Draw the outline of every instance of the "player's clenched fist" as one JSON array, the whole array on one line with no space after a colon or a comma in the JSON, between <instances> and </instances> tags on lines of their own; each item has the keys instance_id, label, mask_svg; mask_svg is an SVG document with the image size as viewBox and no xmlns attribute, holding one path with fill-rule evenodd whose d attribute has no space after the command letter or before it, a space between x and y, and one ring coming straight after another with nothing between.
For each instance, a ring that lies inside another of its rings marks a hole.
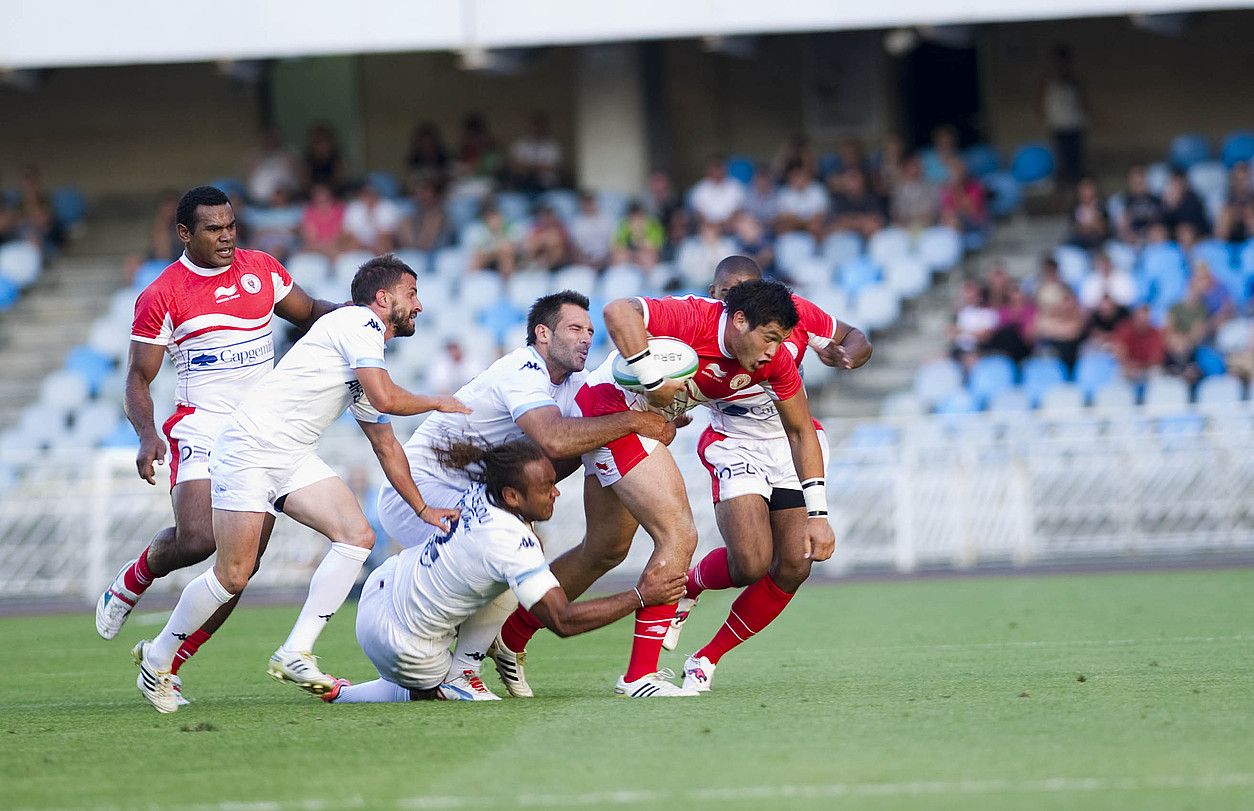
<instances>
[{"instance_id":1,"label":"player's clenched fist","mask_svg":"<svg viewBox=\"0 0 1254 811\"><path fill-rule=\"evenodd\" d=\"M806 551L805 558L816 562L828 560L834 553L836 540L832 528L826 517L815 517L808 520L807 525Z\"/></svg>"},{"instance_id":2,"label":"player's clenched fist","mask_svg":"<svg viewBox=\"0 0 1254 811\"><path fill-rule=\"evenodd\" d=\"M675 603L686 593L687 573L682 571L678 572L669 571L662 563L655 563L643 572L636 587L645 605L665 605Z\"/></svg>"},{"instance_id":3,"label":"player's clenched fist","mask_svg":"<svg viewBox=\"0 0 1254 811\"><path fill-rule=\"evenodd\" d=\"M450 531L460 516L460 511L456 509L438 508L427 505L418 514L419 518L428 524L446 532Z\"/></svg>"},{"instance_id":4,"label":"player's clenched fist","mask_svg":"<svg viewBox=\"0 0 1254 811\"><path fill-rule=\"evenodd\" d=\"M167 449L166 443L154 435L145 438L141 438L139 450L136 459L137 469L140 477L149 483L155 485L155 475L154 464L165 464Z\"/></svg>"},{"instance_id":5,"label":"player's clenched fist","mask_svg":"<svg viewBox=\"0 0 1254 811\"><path fill-rule=\"evenodd\" d=\"M672 404L676 396L686 388L686 381L665 378L660 386L646 393L646 397L650 405L656 408L664 408Z\"/></svg>"}]
</instances>

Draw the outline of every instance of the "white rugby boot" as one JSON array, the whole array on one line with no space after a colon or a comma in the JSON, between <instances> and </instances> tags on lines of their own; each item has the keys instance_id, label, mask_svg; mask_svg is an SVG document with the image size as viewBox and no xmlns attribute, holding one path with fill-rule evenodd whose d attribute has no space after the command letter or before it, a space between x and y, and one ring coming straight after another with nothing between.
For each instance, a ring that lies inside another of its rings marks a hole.
<instances>
[{"instance_id":1,"label":"white rugby boot","mask_svg":"<svg viewBox=\"0 0 1254 811\"><path fill-rule=\"evenodd\" d=\"M176 674L170 674L171 686L178 706L184 706L188 705L192 702L183 696L181 691L182 685L181 677ZM143 660L147 647L151 643L147 640L142 640L132 648L132 658L136 666L143 667Z\"/></svg>"},{"instance_id":2,"label":"white rugby boot","mask_svg":"<svg viewBox=\"0 0 1254 811\"><path fill-rule=\"evenodd\" d=\"M470 670L464 670L461 674L444 682L438 686L438 697L443 700L474 701L498 701L502 699L491 691L483 682L477 672Z\"/></svg>"},{"instance_id":3,"label":"white rugby boot","mask_svg":"<svg viewBox=\"0 0 1254 811\"><path fill-rule=\"evenodd\" d=\"M140 671L136 684L138 689L148 702L160 713L172 713L178 710L179 702L174 689L174 678L168 670L158 670L149 665L146 661L147 640L142 640L132 650L132 657L138 666Z\"/></svg>"},{"instance_id":4,"label":"white rugby boot","mask_svg":"<svg viewBox=\"0 0 1254 811\"><path fill-rule=\"evenodd\" d=\"M661 669L631 682L626 682L621 676L614 691L617 696L625 698L673 697L698 696L698 691L677 686L671 680L675 678L674 672L669 669Z\"/></svg>"},{"instance_id":5,"label":"white rugby boot","mask_svg":"<svg viewBox=\"0 0 1254 811\"><path fill-rule=\"evenodd\" d=\"M125 587L123 573L137 562L137 558L129 561L120 569L114 579L98 598L95 615L96 630L101 637L107 640L112 640L117 636L141 595L136 595Z\"/></svg>"},{"instance_id":6,"label":"white rugby boot","mask_svg":"<svg viewBox=\"0 0 1254 811\"><path fill-rule=\"evenodd\" d=\"M710 691L716 666L705 657L699 657L694 653L685 661L683 687L694 690L699 693Z\"/></svg>"},{"instance_id":7,"label":"white rugby boot","mask_svg":"<svg viewBox=\"0 0 1254 811\"><path fill-rule=\"evenodd\" d=\"M698 602L697 598L681 597L678 602L675 615L663 639L662 646L665 650L672 651L677 648L680 635L684 624L687 620L691 611Z\"/></svg>"},{"instance_id":8,"label":"white rugby boot","mask_svg":"<svg viewBox=\"0 0 1254 811\"><path fill-rule=\"evenodd\" d=\"M278 681L290 681L309 692L319 696L335 688L337 679L321 671L317 664L316 656L309 652L293 652L280 648L270 658L267 668L267 673Z\"/></svg>"},{"instance_id":9,"label":"white rugby boot","mask_svg":"<svg viewBox=\"0 0 1254 811\"><path fill-rule=\"evenodd\" d=\"M527 698L534 697L534 693L526 681L524 670L526 655L525 651L515 653L506 646L499 633L487 652L510 696L517 698Z\"/></svg>"}]
</instances>

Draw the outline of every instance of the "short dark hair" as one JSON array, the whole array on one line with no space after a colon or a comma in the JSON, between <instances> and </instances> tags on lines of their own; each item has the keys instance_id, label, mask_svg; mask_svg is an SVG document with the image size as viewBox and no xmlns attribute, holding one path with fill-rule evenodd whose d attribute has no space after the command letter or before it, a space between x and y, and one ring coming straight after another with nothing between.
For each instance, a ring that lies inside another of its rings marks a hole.
<instances>
[{"instance_id":1,"label":"short dark hair","mask_svg":"<svg viewBox=\"0 0 1254 811\"><path fill-rule=\"evenodd\" d=\"M179 200L176 212L176 223L185 227L189 230L194 230L197 210L199 206L217 206L230 204L229 197L221 190L212 186L198 186L187 191Z\"/></svg>"},{"instance_id":2,"label":"short dark hair","mask_svg":"<svg viewBox=\"0 0 1254 811\"><path fill-rule=\"evenodd\" d=\"M555 329L562 306L568 304L575 305L587 311L590 307L589 299L585 295L569 289L554 293L538 298L529 309L527 321L527 346L533 346L536 342L536 327L542 324L551 330Z\"/></svg>"},{"instance_id":3,"label":"short dark hair","mask_svg":"<svg viewBox=\"0 0 1254 811\"><path fill-rule=\"evenodd\" d=\"M785 329L791 330L798 323L799 317L790 290L780 282L758 280L745 282L734 287L729 291L725 300L728 313L743 312L751 330L761 326L774 323Z\"/></svg>"},{"instance_id":4,"label":"short dark hair","mask_svg":"<svg viewBox=\"0 0 1254 811\"><path fill-rule=\"evenodd\" d=\"M351 284L351 298L355 305L368 305L374 302L377 290L390 290L407 274L417 279L417 273L403 261L390 253L372 258L363 264L356 273Z\"/></svg>"},{"instance_id":5,"label":"short dark hair","mask_svg":"<svg viewBox=\"0 0 1254 811\"><path fill-rule=\"evenodd\" d=\"M721 260L715 268L714 281L716 286L720 280L729 276L741 276L748 277L748 280L760 280L763 276L762 270L755 260L750 257L742 255L730 255Z\"/></svg>"},{"instance_id":6,"label":"short dark hair","mask_svg":"<svg viewBox=\"0 0 1254 811\"><path fill-rule=\"evenodd\" d=\"M541 448L532 440L525 436L508 442L490 445L464 440L453 440L433 448L437 460L441 466L447 469L464 471L472 481L484 484L489 497L499 506L503 506L503 491L507 486L519 490L525 489L525 468L529 463L547 458Z\"/></svg>"}]
</instances>

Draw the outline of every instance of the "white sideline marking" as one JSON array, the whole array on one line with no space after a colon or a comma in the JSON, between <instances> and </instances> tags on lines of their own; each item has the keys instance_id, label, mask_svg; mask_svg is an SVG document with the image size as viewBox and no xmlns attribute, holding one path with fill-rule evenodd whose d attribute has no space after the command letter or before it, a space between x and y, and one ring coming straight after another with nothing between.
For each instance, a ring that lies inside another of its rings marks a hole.
<instances>
[{"instance_id":1,"label":"white sideline marking","mask_svg":"<svg viewBox=\"0 0 1254 811\"><path fill-rule=\"evenodd\" d=\"M141 626L163 626L168 620L172 612L168 611L160 612L146 612L135 616L130 620L131 624Z\"/></svg>"},{"instance_id":2,"label":"white sideline marking","mask_svg":"<svg viewBox=\"0 0 1254 811\"><path fill-rule=\"evenodd\" d=\"M390 807L402 811L419 811L476 807L547 807L605 805L634 805L642 803L684 803L705 804L750 800L762 801L823 798L1122 792L1164 790L1217 790L1254 787L1254 772L1206 776L1169 776L1142 778L1096 777L1057 777L1022 780L999 779L881 783L847 783L706 788L673 791L628 789L583 793L524 793L512 796L462 795L419 796L399 799L381 805L373 798L370 807ZM153 804L137 806L148 811L179 808L188 811L327 811L366 807L365 799L357 796L339 799L272 800L169 805ZM88 806L73 811L122 811L118 806Z\"/></svg>"}]
</instances>

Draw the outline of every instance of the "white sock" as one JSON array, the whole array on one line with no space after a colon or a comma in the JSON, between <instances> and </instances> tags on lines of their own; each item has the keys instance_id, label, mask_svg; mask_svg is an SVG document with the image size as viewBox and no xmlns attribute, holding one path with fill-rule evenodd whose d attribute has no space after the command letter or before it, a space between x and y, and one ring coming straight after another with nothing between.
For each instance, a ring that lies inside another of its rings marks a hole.
<instances>
[{"instance_id":1,"label":"white sock","mask_svg":"<svg viewBox=\"0 0 1254 811\"><path fill-rule=\"evenodd\" d=\"M488 648L495 639L505 621L518 605L517 599L512 590L507 590L491 602L484 606L464 621L458 628L457 641L453 654L450 670L450 677L457 676L467 669L479 674Z\"/></svg>"},{"instance_id":2,"label":"white sock","mask_svg":"<svg viewBox=\"0 0 1254 811\"><path fill-rule=\"evenodd\" d=\"M381 678L360 684L342 686L339 694L333 703L385 703L406 702L411 700L409 689Z\"/></svg>"},{"instance_id":3,"label":"white sock","mask_svg":"<svg viewBox=\"0 0 1254 811\"><path fill-rule=\"evenodd\" d=\"M234 596L221 585L211 568L190 582L185 588L166 625L148 647L146 657L149 665L159 670L168 670L172 665L175 655L185 639L200 628L224 604L230 601Z\"/></svg>"},{"instance_id":4,"label":"white sock","mask_svg":"<svg viewBox=\"0 0 1254 811\"><path fill-rule=\"evenodd\" d=\"M319 635L333 614L340 608L354 585L363 563L370 553L369 549L332 541L330 550L311 578L308 596L292 630L282 649L291 652L310 652Z\"/></svg>"}]
</instances>

